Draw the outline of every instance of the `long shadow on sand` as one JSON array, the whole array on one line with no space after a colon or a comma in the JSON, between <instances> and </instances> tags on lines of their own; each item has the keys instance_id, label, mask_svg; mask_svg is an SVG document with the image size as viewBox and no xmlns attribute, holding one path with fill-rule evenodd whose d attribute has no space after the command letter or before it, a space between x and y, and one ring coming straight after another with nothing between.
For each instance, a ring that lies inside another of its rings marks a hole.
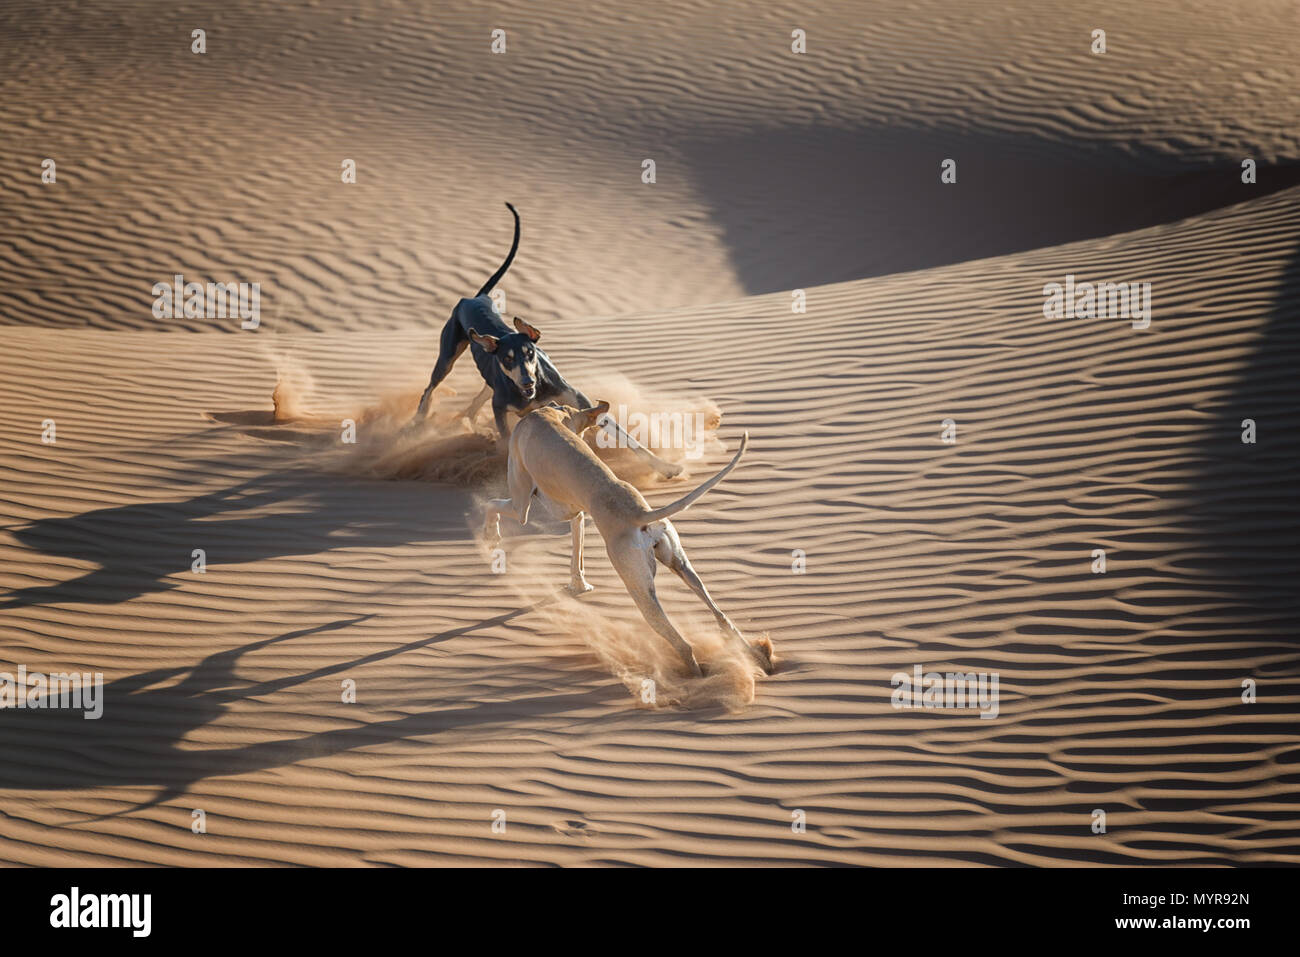
<instances>
[{"instance_id":1,"label":"long shadow on sand","mask_svg":"<svg viewBox=\"0 0 1300 957\"><path fill-rule=\"evenodd\" d=\"M1242 185L1239 165L1227 161L1212 168L1182 164L1165 154L1143 153L1138 147L1101 143L1060 144L988 133L886 129L849 130L810 126L752 132L740 137L720 137L710 132L686 135L681 142L691 173L722 231L736 271L750 295L934 267L1119 233L1177 220L1300 184L1300 165L1259 168L1257 185ZM940 164L947 157L957 161L957 182L941 183Z\"/></svg>"},{"instance_id":2,"label":"long shadow on sand","mask_svg":"<svg viewBox=\"0 0 1300 957\"><path fill-rule=\"evenodd\" d=\"M188 733L221 717L231 703L255 698L505 623L540 606L534 605L393 647L272 681L249 682L236 676L235 665L245 654L313 634L350 627L372 616L365 615L291 632L210 655L192 668L160 669L126 677L104 686L103 717L91 721L75 710L0 710L0 788L47 790L126 786L158 787L157 793L129 810L150 807L182 795L198 780L286 765L369 745L476 726L580 709L621 696L622 690L608 685L582 692L528 696L529 688L521 688L521 697L509 703L472 704L240 747L198 748L180 746Z\"/></svg>"},{"instance_id":3,"label":"long shadow on sand","mask_svg":"<svg viewBox=\"0 0 1300 957\"><path fill-rule=\"evenodd\" d=\"M337 548L364 547L380 549L409 543L465 536L470 494L453 488L401 483L380 483L344 479L306 470L275 473L183 501L149 502L93 510L73 517L40 519L13 533L24 546L41 552L99 564L96 569L58 583L20 588L0 597L0 610L49 603L119 604L144 594L178 587L177 574L191 574L194 549L202 549L210 566L253 563L288 555L320 554Z\"/></svg>"},{"instance_id":4,"label":"long shadow on sand","mask_svg":"<svg viewBox=\"0 0 1300 957\"><path fill-rule=\"evenodd\" d=\"M1252 355L1227 396L1215 404L1206 439L1195 448L1199 478L1194 495L1195 528L1202 546L1187 564L1219 583L1225 610L1239 619L1249 634L1277 638L1300 651L1300 450L1300 243L1300 235L1277 281L1266 325ZM1256 443L1243 443L1243 424L1248 418L1256 424ZM1294 681L1300 660L1297 656L1289 673Z\"/></svg>"}]
</instances>

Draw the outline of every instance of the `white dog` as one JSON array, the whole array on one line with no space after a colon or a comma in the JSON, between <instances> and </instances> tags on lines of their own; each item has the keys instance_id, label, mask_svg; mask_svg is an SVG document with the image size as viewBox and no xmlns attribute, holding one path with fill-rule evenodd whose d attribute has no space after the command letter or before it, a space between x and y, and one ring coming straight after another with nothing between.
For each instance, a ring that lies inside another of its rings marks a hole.
<instances>
[{"instance_id":1,"label":"white dog","mask_svg":"<svg viewBox=\"0 0 1300 957\"><path fill-rule=\"evenodd\" d=\"M728 637L739 644L769 675L774 669L773 649L766 637L750 643L715 603L688 560L669 517L683 511L721 481L736 466L748 444L747 432L730 464L677 502L652 510L635 487L618 479L580 437L610 408L606 401L595 406L581 410L552 404L523 416L509 439L508 485L511 498L490 500L486 511L485 531L488 542L500 542L499 517L507 513L526 525L534 494L544 498L556 513L570 520L573 542L570 591L576 595L592 590L583 573L584 514L590 514L605 541L610 560L647 622L674 647L692 674L703 675L692 648L676 630L658 602L653 585L657 559L672 570L705 602Z\"/></svg>"}]
</instances>

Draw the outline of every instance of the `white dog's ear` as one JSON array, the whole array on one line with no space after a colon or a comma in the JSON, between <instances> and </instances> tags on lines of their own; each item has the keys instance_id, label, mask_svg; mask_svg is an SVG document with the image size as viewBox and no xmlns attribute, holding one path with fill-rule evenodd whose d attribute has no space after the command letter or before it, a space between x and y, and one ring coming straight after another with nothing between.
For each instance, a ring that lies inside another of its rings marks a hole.
<instances>
[{"instance_id":1,"label":"white dog's ear","mask_svg":"<svg viewBox=\"0 0 1300 957\"><path fill-rule=\"evenodd\" d=\"M580 434L595 425L598 419L608 412L610 405L608 401L601 401L595 406L580 410L577 415L577 420L579 427L576 431Z\"/></svg>"},{"instance_id":2,"label":"white dog's ear","mask_svg":"<svg viewBox=\"0 0 1300 957\"><path fill-rule=\"evenodd\" d=\"M518 332L525 334L534 342L538 341L541 335L540 331L524 320L516 316L513 320L513 324Z\"/></svg>"},{"instance_id":3,"label":"white dog's ear","mask_svg":"<svg viewBox=\"0 0 1300 957\"><path fill-rule=\"evenodd\" d=\"M487 336L481 335L471 330L469 334L472 341L489 353L494 353L499 343L499 338L492 336Z\"/></svg>"}]
</instances>

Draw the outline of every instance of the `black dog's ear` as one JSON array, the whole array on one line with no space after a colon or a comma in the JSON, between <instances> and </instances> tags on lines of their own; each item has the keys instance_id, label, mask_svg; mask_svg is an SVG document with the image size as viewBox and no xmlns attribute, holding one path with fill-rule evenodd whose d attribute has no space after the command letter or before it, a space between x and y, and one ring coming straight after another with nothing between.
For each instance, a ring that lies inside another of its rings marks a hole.
<instances>
[{"instance_id":1,"label":"black dog's ear","mask_svg":"<svg viewBox=\"0 0 1300 957\"><path fill-rule=\"evenodd\" d=\"M493 354L496 350L500 340L497 337L481 335L471 330L469 334L474 343L478 345L486 351Z\"/></svg>"},{"instance_id":2,"label":"black dog's ear","mask_svg":"<svg viewBox=\"0 0 1300 957\"><path fill-rule=\"evenodd\" d=\"M524 320L517 316L512 320L517 331L527 335L531 341L535 342L539 340L541 335L540 331Z\"/></svg>"}]
</instances>

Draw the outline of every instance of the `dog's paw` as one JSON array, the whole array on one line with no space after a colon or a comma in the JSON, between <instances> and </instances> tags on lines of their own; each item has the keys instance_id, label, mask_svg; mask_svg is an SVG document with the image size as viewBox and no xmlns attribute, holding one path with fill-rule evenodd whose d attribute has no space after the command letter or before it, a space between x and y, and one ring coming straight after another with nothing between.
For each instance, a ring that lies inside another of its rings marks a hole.
<instances>
[{"instance_id":1,"label":"dog's paw","mask_svg":"<svg viewBox=\"0 0 1300 957\"><path fill-rule=\"evenodd\" d=\"M584 580L577 582L570 582L565 588L566 593L575 597L585 594L594 590L594 587Z\"/></svg>"},{"instance_id":2,"label":"dog's paw","mask_svg":"<svg viewBox=\"0 0 1300 957\"><path fill-rule=\"evenodd\" d=\"M682 474L684 470L683 465L665 462L655 467L662 478L669 479L676 478Z\"/></svg>"}]
</instances>

